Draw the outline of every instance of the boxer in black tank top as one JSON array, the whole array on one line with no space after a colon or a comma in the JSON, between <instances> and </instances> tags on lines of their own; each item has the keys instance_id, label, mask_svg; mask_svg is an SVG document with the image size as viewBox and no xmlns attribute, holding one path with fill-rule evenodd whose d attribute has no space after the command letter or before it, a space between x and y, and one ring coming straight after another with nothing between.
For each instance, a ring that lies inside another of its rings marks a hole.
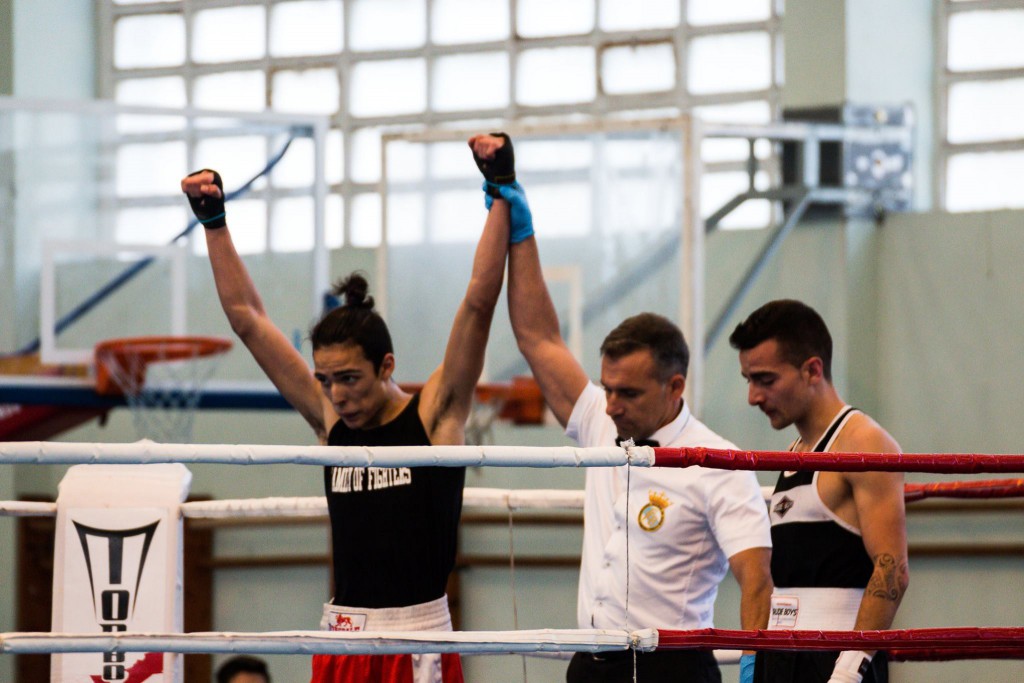
<instances>
[{"instance_id":1,"label":"boxer in black tank top","mask_svg":"<svg viewBox=\"0 0 1024 683\"><path fill-rule=\"evenodd\" d=\"M335 604L359 607L382 608L425 603L444 595L448 577L454 565L458 523L461 512L465 467L376 468L324 467L324 479L331 522L334 553ZM418 415L419 394L415 394L397 418L374 429L351 430L339 420L329 434L328 446L374 446L431 445Z\"/></svg>"},{"instance_id":2,"label":"boxer in black tank top","mask_svg":"<svg viewBox=\"0 0 1024 683\"><path fill-rule=\"evenodd\" d=\"M333 292L344 303L325 314L310 331L314 365L313 373L290 339L273 324L232 241L227 224L222 180L217 172L205 168L184 178L180 184L203 227L220 303L231 325L270 380L313 429L320 443L335 445L459 445L464 443L464 430L482 368L491 321L502 285L510 235L510 202L502 195L489 197L487 217L476 252L469 284L452 324L442 362L415 395L408 394L394 379L396 361L388 326L374 308L365 278L355 273L337 284ZM328 468L323 472L332 526L336 589L334 604L325 606L322 623L335 616L337 626L355 626L355 621L338 612L351 605L363 609L367 624L420 624L412 628L451 628L443 587L453 566L464 473L462 468ZM445 683L462 683L458 655L420 655L412 664L408 654L341 657L315 656L312 679L317 683L392 681L392 673L413 670L440 676ZM511 140L502 136L476 136L468 141L478 166L499 185L515 180Z\"/></svg>"}]
</instances>

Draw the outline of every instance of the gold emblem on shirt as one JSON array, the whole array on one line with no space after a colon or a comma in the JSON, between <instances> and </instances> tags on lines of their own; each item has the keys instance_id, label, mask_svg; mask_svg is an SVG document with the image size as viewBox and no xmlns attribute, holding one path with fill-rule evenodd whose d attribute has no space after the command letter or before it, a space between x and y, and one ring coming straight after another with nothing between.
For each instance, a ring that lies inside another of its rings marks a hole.
<instances>
[{"instance_id":1,"label":"gold emblem on shirt","mask_svg":"<svg viewBox=\"0 0 1024 683\"><path fill-rule=\"evenodd\" d=\"M651 532L655 531L662 526L665 516L665 509L672 504L664 492L649 491L649 502L641 508L638 517L638 523L640 527L646 531Z\"/></svg>"}]
</instances>

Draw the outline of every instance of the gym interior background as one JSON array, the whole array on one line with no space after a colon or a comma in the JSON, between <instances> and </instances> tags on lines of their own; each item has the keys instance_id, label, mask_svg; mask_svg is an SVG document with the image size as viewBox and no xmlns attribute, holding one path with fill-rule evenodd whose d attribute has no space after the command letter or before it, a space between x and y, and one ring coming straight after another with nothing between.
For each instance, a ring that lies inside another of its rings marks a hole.
<instances>
[{"instance_id":1,"label":"gym interior background","mask_svg":"<svg viewBox=\"0 0 1024 683\"><path fill-rule=\"evenodd\" d=\"M878 418L909 452L1024 452L1024 357L1018 350L1024 331L1024 239L1024 3L1019 0L804 0L721 3L704 0L345 0L171 0L0 0L0 94L25 98L112 99L119 102L329 115L327 224L333 276L361 267L373 276L381 232L379 135L386 129L449 125L487 130L502 122L590 117L653 118L692 112L713 120L764 123L789 111L837 108L845 103L911 106L914 113L913 210L873 219L818 215L800 223L742 303L736 321L769 298L802 298L823 313L837 342L835 379L844 398ZM1021 626L1024 536L1017 512L909 515L912 580L895 627ZM315 628L328 590L327 566L222 568L215 573L214 629L223 631ZM257 281L279 285L262 291L283 329L303 331L310 320L288 289L312 244L281 221L246 221L273 206L228 213ZM707 355L702 420L744 448L781 449L788 441L747 404L734 352L721 342ZM13 350L32 332L21 323L38 295L38 269L16 227L0 214L0 321L0 351ZM194 466L193 493L219 498L319 495L321 472L299 467L253 467L242 471ZM762 205L708 238L706 307L714 312L764 242L772 211ZM574 627L576 571L571 567L518 567L516 577L519 627ZM295 413L200 412L195 442L309 444L309 429ZM326 526L218 530L213 557L327 556ZM480 564L459 572L462 629L511 629L513 609L507 567ZM1022 663L901 664L893 668L893 681L1021 680ZM189 264L189 317L196 333L229 335L201 252ZM468 486L581 488L581 471L478 470L468 472ZM744 187L743 161L720 149L708 159L701 200L710 209ZM54 495L64 468L3 466L0 499ZM105 227L104 240L162 242L186 218L184 201L154 219L120 221ZM439 361L452 311L439 310L415 347L399 338L399 368L430 368ZM579 529L568 526L517 530L516 553L558 557L579 546ZM122 409L103 426L91 424L61 435L62 440L115 442L135 439L129 414ZM504 527L464 527L461 552L478 555L506 553L509 539ZM547 445L566 443L558 428L498 425L493 436L498 444ZM518 657L468 659L467 680L516 680L523 675ZM15 631L15 556L0 555L0 631ZM418 245L470 253L477 234L411 233L399 245L413 255ZM409 257L389 293L400 298L403 284L433 281L434 263ZM607 319L584 328L582 361L594 378ZM262 377L243 351L235 351L222 364L218 378L250 380ZM738 596L727 578L719 596L716 625L735 628ZM275 680L303 680L309 664L301 657L271 657ZM542 660L529 662L530 680L560 680L563 664ZM503 309L499 309L490 348L514 349ZM0 545L15 548L15 522L2 519ZM534 208L539 236L562 222ZM13 680L13 660L0 657L0 679ZM946 553L913 555L914 546L945 546ZM465 281L456 274L442 282L457 294ZM146 162L173 167L174 151ZM281 210L306 217L309 207L294 203ZM177 170L165 192L176 194Z\"/></svg>"}]
</instances>

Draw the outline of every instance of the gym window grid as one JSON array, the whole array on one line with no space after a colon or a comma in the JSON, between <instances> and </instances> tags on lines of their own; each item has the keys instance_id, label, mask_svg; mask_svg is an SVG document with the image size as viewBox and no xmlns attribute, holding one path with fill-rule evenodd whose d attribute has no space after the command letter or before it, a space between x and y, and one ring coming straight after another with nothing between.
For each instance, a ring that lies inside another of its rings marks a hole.
<instances>
[{"instance_id":1,"label":"gym window grid","mask_svg":"<svg viewBox=\"0 0 1024 683\"><path fill-rule=\"evenodd\" d=\"M937 5L936 29L935 118L933 203L936 209L952 211L978 211L1009 208L1024 208L1024 196L1009 179L1024 175L1024 65L1024 52L1020 47L1020 36L1024 34L1024 0L943 0Z\"/></svg>"},{"instance_id":2,"label":"gym window grid","mask_svg":"<svg viewBox=\"0 0 1024 683\"><path fill-rule=\"evenodd\" d=\"M782 72L781 0L750 0L734 5L707 0L650 0L648 26L622 26L623 17L639 14L629 0L566 0L558 5L560 16L534 20L543 12L553 16L552 4L535 0L181 0L174 1L102 0L99 4L100 96L126 103L139 104L124 93L138 79L172 78L183 84L184 100L168 103L206 108L239 108L197 102L197 82L208 76L222 75L263 80L263 109L301 111L293 105L284 106L279 91L307 75L332 73L337 83L337 107L313 112L330 114L332 131L328 141L328 246L373 247L379 245L379 136L382 129L446 126L488 128L494 121L573 116L663 117L690 110L715 112L722 121L737 113L741 122L766 122L779 116ZM446 103L436 88L443 69L459 56L505 62L507 94L498 95L499 104L477 106ZM723 45L745 41L765 45L764 77L752 87L724 83L716 92L691 71L691 60L716 39ZM369 69L411 65L424 79L423 106L414 111L360 111L366 99L352 89ZM297 54L294 46L274 49L279 18L303 7L339 18L344 32L340 47L320 54ZM209 28L217 10L240 9L262 30L257 47L241 57L215 61L196 54L196 37ZM517 75L545 53L579 60L584 94L572 102L547 101L517 80ZM669 60L670 82L655 83L649 92L624 92L614 70L615 56L640 51ZM371 4L401 13L410 24L400 32L423 35L399 47L367 47L353 29L373 22ZM707 179L736 177L739 192L746 186L746 151L740 157L723 150L706 155L704 168ZM309 194L309 187L289 187L273 178L250 196L262 202L269 232L275 204ZM480 11L508 27L494 38L493 24L479 24L478 38L468 34L451 39L454 16L468 26L465 12ZM133 40L166 47L169 53L139 65L117 56ZM275 236L267 233L239 250L251 253L275 249ZM762 166L771 177L778 173L771 148L761 149ZM196 141L185 138L189 168L194 166ZM282 251L311 249L312 243L287 246ZM152 198L158 205L181 199L170 194L165 198ZM267 139L267 159L278 143ZM746 16L721 16L730 10ZM142 33L132 36L133 21ZM427 224L424 239L430 239L431 229Z\"/></svg>"}]
</instances>

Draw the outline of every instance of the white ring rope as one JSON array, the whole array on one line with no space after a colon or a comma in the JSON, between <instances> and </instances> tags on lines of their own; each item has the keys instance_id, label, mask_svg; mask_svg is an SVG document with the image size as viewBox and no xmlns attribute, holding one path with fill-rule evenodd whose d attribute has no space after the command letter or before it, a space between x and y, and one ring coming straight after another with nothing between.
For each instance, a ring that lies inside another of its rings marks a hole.
<instances>
[{"instance_id":1,"label":"white ring rope","mask_svg":"<svg viewBox=\"0 0 1024 683\"><path fill-rule=\"evenodd\" d=\"M283 517L301 519L326 519L328 512L326 497L271 497L259 499L232 499L186 502L180 506L183 517L194 519L230 519ZM464 489L463 509L499 509L512 511L529 510L569 510L578 511L583 509L583 491L571 489L537 489L516 490L468 487ZM56 503L17 501L0 501L0 517L51 517L56 515Z\"/></svg>"},{"instance_id":2,"label":"white ring rope","mask_svg":"<svg viewBox=\"0 0 1024 683\"><path fill-rule=\"evenodd\" d=\"M582 510L584 502L584 491L575 489L512 489L478 488L466 487L463 494L463 508L500 508L514 511L543 509L554 510Z\"/></svg>"},{"instance_id":3,"label":"white ring rope","mask_svg":"<svg viewBox=\"0 0 1024 683\"><path fill-rule=\"evenodd\" d=\"M0 516L13 517L52 517L56 515L57 508L56 503L17 501L0 501Z\"/></svg>"},{"instance_id":4,"label":"white ring rope","mask_svg":"<svg viewBox=\"0 0 1024 683\"><path fill-rule=\"evenodd\" d=\"M630 632L614 630L537 629L514 631L485 631L439 632L435 631L359 632L297 631L257 633L128 633L95 635L85 634L9 633L0 634L0 654L31 654L87 652L243 653L250 654L394 654L417 653L518 654L540 652L596 652L634 649L651 650L657 646L658 634L654 628Z\"/></svg>"},{"instance_id":5,"label":"white ring rope","mask_svg":"<svg viewBox=\"0 0 1024 683\"><path fill-rule=\"evenodd\" d=\"M181 505L182 516L191 519L255 519L281 517L301 519L327 519L327 504L325 496L315 497L271 497L259 499L232 499L186 502ZM509 511L546 510L579 511L584 507L584 490L568 489L505 489L466 487L463 496L463 510L488 509L496 508ZM56 503L19 501L0 501L0 517L51 517L56 515ZM771 498L771 487L762 487L766 501Z\"/></svg>"},{"instance_id":6,"label":"white ring rope","mask_svg":"<svg viewBox=\"0 0 1024 683\"><path fill-rule=\"evenodd\" d=\"M654 450L649 447L533 447L488 445L470 446L415 446L369 447L194 444L164 444L143 440L138 442L121 444L42 442L0 442L0 464L121 464L194 463L248 465L287 464L366 467L465 466L517 467L602 467L626 465L649 467L654 464Z\"/></svg>"},{"instance_id":7,"label":"white ring rope","mask_svg":"<svg viewBox=\"0 0 1024 683\"><path fill-rule=\"evenodd\" d=\"M274 497L263 499L233 499L187 502L181 505L182 517L194 519L226 519L280 517L296 518L327 519L328 510L326 497L300 497L296 498Z\"/></svg>"}]
</instances>

